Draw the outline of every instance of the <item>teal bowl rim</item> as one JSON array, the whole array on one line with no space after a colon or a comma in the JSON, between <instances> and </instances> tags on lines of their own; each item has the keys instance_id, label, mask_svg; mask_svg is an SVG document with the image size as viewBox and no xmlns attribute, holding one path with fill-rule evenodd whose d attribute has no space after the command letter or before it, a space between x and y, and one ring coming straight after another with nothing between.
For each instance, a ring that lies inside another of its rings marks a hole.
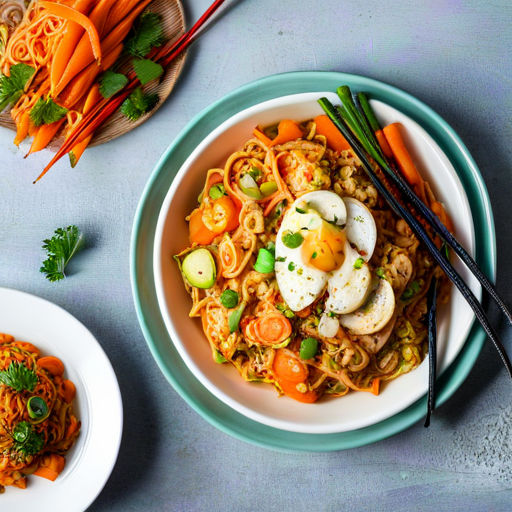
<instances>
[{"instance_id":1,"label":"teal bowl rim","mask_svg":"<svg viewBox=\"0 0 512 512\"><path fill-rule=\"evenodd\" d=\"M432 109L409 94L395 87L367 77L335 72L306 71L274 75L251 82L232 91L209 106L192 119L169 146L156 165L144 189L135 214L130 246L130 275L135 306L140 325L150 350L161 371L173 387L190 406L212 425L235 438L266 448L290 452L324 452L348 449L370 444L402 432L423 418L426 410L426 396L391 418L365 428L336 434L304 434L275 429L249 419L224 404L199 383L180 358L164 325L156 299L152 266L153 237L160 208L170 185L181 165L196 146L216 127L236 113L258 103L281 96L306 92L335 91L339 85L347 84L355 91L365 91L372 97L388 103L418 122L434 139L448 156L464 186L471 208L475 229L476 259L484 272L494 280L496 273L496 242L494 220L487 190L477 166L461 139L449 125ZM458 357L438 379L438 407L452 396L470 372L480 352L486 337L482 328L475 323ZM168 362L158 344L166 343L173 356ZM173 173L165 167L172 160ZM159 186L164 179L164 186Z\"/></svg>"}]
</instances>

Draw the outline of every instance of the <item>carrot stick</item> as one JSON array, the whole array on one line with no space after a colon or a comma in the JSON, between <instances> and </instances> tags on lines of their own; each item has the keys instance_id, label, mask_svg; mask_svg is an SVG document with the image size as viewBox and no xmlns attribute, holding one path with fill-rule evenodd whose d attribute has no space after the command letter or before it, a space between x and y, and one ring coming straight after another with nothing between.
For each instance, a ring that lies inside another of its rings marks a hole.
<instances>
[{"instance_id":1,"label":"carrot stick","mask_svg":"<svg viewBox=\"0 0 512 512\"><path fill-rule=\"evenodd\" d=\"M108 34L123 18L125 18L140 1L141 0L127 0L116 2L111 9L106 20L104 30L104 34Z\"/></svg>"},{"instance_id":2,"label":"carrot stick","mask_svg":"<svg viewBox=\"0 0 512 512\"><path fill-rule=\"evenodd\" d=\"M394 123L385 127L383 131L387 141L402 173L407 182L413 187L416 193L426 205L426 199L424 183L411 157L404 144L400 131L400 123Z\"/></svg>"},{"instance_id":3,"label":"carrot stick","mask_svg":"<svg viewBox=\"0 0 512 512\"><path fill-rule=\"evenodd\" d=\"M386 138L381 128L379 130L375 132L375 135L384 155L388 158L392 158L393 154Z\"/></svg>"},{"instance_id":4,"label":"carrot stick","mask_svg":"<svg viewBox=\"0 0 512 512\"><path fill-rule=\"evenodd\" d=\"M83 37L78 44L61 79L54 92L57 97L76 75L94 61L94 57L90 46ZM104 55L121 43L128 34L135 20L140 13L152 0L143 0L141 4L116 26L105 38L101 44L101 49ZM100 0L97 6L98 7L106 0Z\"/></svg>"},{"instance_id":5,"label":"carrot stick","mask_svg":"<svg viewBox=\"0 0 512 512\"><path fill-rule=\"evenodd\" d=\"M52 94L55 89L62 76L69 61L77 45L85 31L82 26L73 21L68 21L66 32L58 46L52 58L51 73L50 71L51 81L51 88ZM77 0L74 4L74 8L79 12L83 14L87 14L94 0Z\"/></svg>"},{"instance_id":6,"label":"carrot stick","mask_svg":"<svg viewBox=\"0 0 512 512\"><path fill-rule=\"evenodd\" d=\"M58 3L41 0L37 3L52 14L66 20L75 22L84 28L88 35L94 56L94 58L101 64L101 49L99 36L95 26L88 17L74 9Z\"/></svg>"},{"instance_id":7,"label":"carrot stick","mask_svg":"<svg viewBox=\"0 0 512 512\"><path fill-rule=\"evenodd\" d=\"M316 124L316 134L322 135L326 137L328 147L334 151L341 151L350 149L349 145L343 136L329 118L325 115L320 115L315 118L314 121Z\"/></svg>"},{"instance_id":8,"label":"carrot stick","mask_svg":"<svg viewBox=\"0 0 512 512\"><path fill-rule=\"evenodd\" d=\"M95 62L92 63L75 77L69 84L64 91L60 99L60 102L64 107L69 109L74 107L90 89L97 76L102 70L106 70L113 65L122 51L123 45L120 44L104 56L102 67L97 66Z\"/></svg>"},{"instance_id":9,"label":"carrot stick","mask_svg":"<svg viewBox=\"0 0 512 512\"><path fill-rule=\"evenodd\" d=\"M272 141L269 146L270 147L280 144L295 140L302 137L303 133L296 121L285 119L280 122L278 126L278 134Z\"/></svg>"},{"instance_id":10,"label":"carrot stick","mask_svg":"<svg viewBox=\"0 0 512 512\"><path fill-rule=\"evenodd\" d=\"M264 134L262 130L261 130L258 125L253 131L253 135L257 138L267 146L269 146L272 142L272 140Z\"/></svg>"},{"instance_id":11,"label":"carrot stick","mask_svg":"<svg viewBox=\"0 0 512 512\"><path fill-rule=\"evenodd\" d=\"M372 391L371 389L372 394L377 395L379 394L379 392L380 378L376 378L373 380L372 387Z\"/></svg>"},{"instance_id":12,"label":"carrot stick","mask_svg":"<svg viewBox=\"0 0 512 512\"><path fill-rule=\"evenodd\" d=\"M66 119L65 116L63 119L47 125L41 125L38 129L35 135L30 149L26 156L26 157L34 153L46 148L58 131Z\"/></svg>"},{"instance_id":13,"label":"carrot stick","mask_svg":"<svg viewBox=\"0 0 512 512\"><path fill-rule=\"evenodd\" d=\"M29 112L24 112L21 116L21 118L17 124L17 132L16 136L14 140L14 145L19 146L22 141L27 137L29 130L30 119Z\"/></svg>"}]
</instances>

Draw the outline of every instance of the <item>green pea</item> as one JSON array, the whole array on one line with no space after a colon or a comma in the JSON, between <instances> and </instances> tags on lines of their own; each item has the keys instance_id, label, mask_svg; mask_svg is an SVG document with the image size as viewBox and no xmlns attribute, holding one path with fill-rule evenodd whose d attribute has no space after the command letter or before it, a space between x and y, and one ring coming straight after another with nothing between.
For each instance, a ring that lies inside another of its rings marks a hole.
<instances>
[{"instance_id":1,"label":"green pea","mask_svg":"<svg viewBox=\"0 0 512 512\"><path fill-rule=\"evenodd\" d=\"M301 358L305 360L312 359L316 355L318 348L318 341L313 338L305 338L301 343L299 354Z\"/></svg>"}]
</instances>

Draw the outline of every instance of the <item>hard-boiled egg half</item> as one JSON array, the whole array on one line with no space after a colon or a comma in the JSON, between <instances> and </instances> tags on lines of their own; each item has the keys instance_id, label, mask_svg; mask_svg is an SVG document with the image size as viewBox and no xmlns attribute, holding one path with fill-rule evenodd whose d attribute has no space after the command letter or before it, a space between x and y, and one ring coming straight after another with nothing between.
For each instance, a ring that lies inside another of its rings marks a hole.
<instances>
[{"instance_id":1,"label":"hard-boiled egg half","mask_svg":"<svg viewBox=\"0 0 512 512\"><path fill-rule=\"evenodd\" d=\"M361 308L364 312L364 306L375 287L368 262L372 255L377 238L376 226L371 212L360 202L352 198L342 198L332 191L315 191L303 195L294 202L285 214L276 238L276 261L275 268L278 285L283 298L292 311L300 311L312 303L327 290L329 295L325 305L326 314L347 315ZM331 335L336 330L333 322L324 320L321 324L330 327L325 331ZM365 325L364 331L368 331L368 324L377 325L381 324L375 318L370 322L361 320ZM360 314L352 322L355 326L352 332L356 333ZM389 307L389 296L385 302Z\"/></svg>"}]
</instances>

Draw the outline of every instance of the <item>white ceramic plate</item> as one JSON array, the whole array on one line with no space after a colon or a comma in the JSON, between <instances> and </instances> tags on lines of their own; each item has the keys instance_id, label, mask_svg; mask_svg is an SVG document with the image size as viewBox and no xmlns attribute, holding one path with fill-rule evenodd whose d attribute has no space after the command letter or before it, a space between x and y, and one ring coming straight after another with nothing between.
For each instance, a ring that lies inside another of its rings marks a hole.
<instances>
[{"instance_id":1,"label":"white ceramic plate","mask_svg":"<svg viewBox=\"0 0 512 512\"><path fill-rule=\"evenodd\" d=\"M428 386L428 358L414 371L384 385L379 396L351 392L343 398L325 398L312 405L299 403L287 397L279 398L272 386L244 382L233 366L216 364L212 361L210 348L203 333L200 320L188 318L191 301L185 290L178 268L172 257L188 245L188 226L184 219L197 206L197 198L203 186L207 170L213 167L223 167L228 156L243 145L256 125L266 126L285 118L292 118L300 121L315 117L323 112L317 101L323 95L336 105L340 101L334 93L307 93L282 97L256 105L233 116L211 133L188 158L174 180L160 211L154 242L154 266L155 284L160 308L168 331L178 351L190 370L210 392L237 411L256 421L276 428L297 432L318 434L344 432L369 426L390 417L403 410L425 394ZM471 254L474 250L474 233L470 207L461 183L452 165L434 140L414 121L389 105L372 100L372 106L381 123L400 122L405 128L407 145L423 176L432 186L436 195L443 202L454 224L457 237ZM441 310L438 316L438 371L442 372L456 357L464 343L474 320L473 312L459 293L452 286L452 296L448 305ZM478 282L464 266L456 260L455 267L478 298L481 292Z\"/></svg>"},{"instance_id":2,"label":"white ceramic plate","mask_svg":"<svg viewBox=\"0 0 512 512\"><path fill-rule=\"evenodd\" d=\"M121 395L115 373L105 353L93 335L73 316L55 304L26 293L0 287L0 332L11 334L17 339L30 342L40 349L43 355L53 355L61 359L65 366L65 375L76 384L77 392L73 410L81 423L81 434L66 457L65 469L55 482L29 475L27 489L23 490L9 486L0 498L0 510L25 512L36 510L43 512L81 512L88 508L102 490L111 473L117 458L122 434L123 415Z\"/></svg>"}]
</instances>

